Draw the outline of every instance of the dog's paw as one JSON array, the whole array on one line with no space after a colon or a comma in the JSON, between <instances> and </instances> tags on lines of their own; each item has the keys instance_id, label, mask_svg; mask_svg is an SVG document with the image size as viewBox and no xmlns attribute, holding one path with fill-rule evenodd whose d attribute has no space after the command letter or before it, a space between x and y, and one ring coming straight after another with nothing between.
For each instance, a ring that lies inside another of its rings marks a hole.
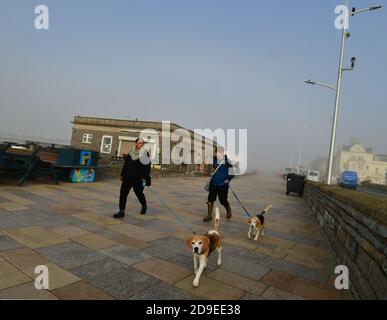
<instances>
[{"instance_id":1,"label":"dog's paw","mask_svg":"<svg viewBox=\"0 0 387 320\"><path fill-rule=\"evenodd\" d=\"M248 235L248 239L251 239L251 237L252 236Z\"/></svg>"},{"instance_id":2,"label":"dog's paw","mask_svg":"<svg viewBox=\"0 0 387 320\"><path fill-rule=\"evenodd\" d=\"M217 266L219 266L219 268L222 264L222 262L218 260L217 262Z\"/></svg>"},{"instance_id":3,"label":"dog's paw","mask_svg":"<svg viewBox=\"0 0 387 320\"><path fill-rule=\"evenodd\" d=\"M192 284L193 286L193 287L197 288L199 285L199 281L194 280Z\"/></svg>"}]
</instances>

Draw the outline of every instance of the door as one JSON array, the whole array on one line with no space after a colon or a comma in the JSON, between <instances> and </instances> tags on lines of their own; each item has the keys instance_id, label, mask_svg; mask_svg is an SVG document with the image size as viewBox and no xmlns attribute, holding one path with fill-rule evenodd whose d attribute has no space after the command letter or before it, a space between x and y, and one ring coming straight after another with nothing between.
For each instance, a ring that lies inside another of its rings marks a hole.
<instances>
[{"instance_id":1,"label":"door","mask_svg":"<svg viewBox=\"0 0 387 320\"><path fill-rule=\"evenodd\" d=\"M126 156L129 152L135 145L135 143L134 141L120 140L120 152L119 156Z\"/></svg>"}]
</instances>

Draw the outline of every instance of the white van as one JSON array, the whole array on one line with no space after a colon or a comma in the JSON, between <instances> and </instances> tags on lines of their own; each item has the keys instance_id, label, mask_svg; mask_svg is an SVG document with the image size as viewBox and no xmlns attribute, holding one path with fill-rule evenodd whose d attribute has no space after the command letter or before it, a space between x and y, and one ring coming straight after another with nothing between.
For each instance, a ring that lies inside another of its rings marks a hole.
<instances>
[{"instance_id":1,"label":"white van","mask_svg":"<svg viewBox=\"0 0 387 320\"><path fill-rule=\"evenodd\" d=\"M306 177L306 180L312 181L319 182L319 171L313 170L308 170Z\"/></svg>"}]
</instances>

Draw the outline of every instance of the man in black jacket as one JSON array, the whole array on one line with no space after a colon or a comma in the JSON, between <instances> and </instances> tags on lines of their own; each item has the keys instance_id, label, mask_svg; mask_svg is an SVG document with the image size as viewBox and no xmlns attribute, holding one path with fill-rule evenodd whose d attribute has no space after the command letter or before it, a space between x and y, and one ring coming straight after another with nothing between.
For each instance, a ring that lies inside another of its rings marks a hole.
<instances>
[{"instance_id":1,"label":"man in black jacket","mask_svg":"<svg viewBox=\"0 0 387 320\"><path fill-rule=\"evenodd\" d=\"M132 187L141 205L142 205L141 214L146 214L147 208L147 204L145 196L143 192L144 190L144 186L150 186L151 184L150 176L151 166L151 162L148 154L145 148L143 148L145 143L143 139L139 138L135 140L135 145L126 157L121 173L121 180L122 182L120 191L119 210L113 217L116 218L120 218L124 217L127 197Z\"/></svg>"}]
</instances>

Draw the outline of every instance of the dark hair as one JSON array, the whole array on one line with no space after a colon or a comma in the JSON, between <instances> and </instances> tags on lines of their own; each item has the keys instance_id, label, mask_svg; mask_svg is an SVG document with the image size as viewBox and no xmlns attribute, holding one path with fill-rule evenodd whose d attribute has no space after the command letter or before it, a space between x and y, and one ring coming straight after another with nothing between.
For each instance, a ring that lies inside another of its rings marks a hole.
<instances>
[{"instance_id":1,"label":"dark hair","mask_svg":"<svg viewBox=\"0 0 387 320\"><path fill-rule=\"evenodd\" d=\"M135 141L136 145L138 141L141 140L145 142L145 140L141 138L137 138Z\"/></svg>"}]
</instances>

